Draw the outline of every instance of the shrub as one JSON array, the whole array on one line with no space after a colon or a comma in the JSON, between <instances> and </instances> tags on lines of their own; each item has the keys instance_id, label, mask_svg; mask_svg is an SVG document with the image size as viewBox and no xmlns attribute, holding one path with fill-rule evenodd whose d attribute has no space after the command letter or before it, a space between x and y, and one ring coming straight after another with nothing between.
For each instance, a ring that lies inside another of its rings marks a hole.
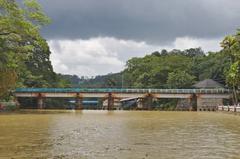
<instances>
[{"instance_id":1,"label":"shrub","mask_svg":"<svg viewBox=\"0 0 240 159\"><path fill-rule=\"evenodd\" d=\"M1 105L4 111L14 111L18 109L16 108L18 108L16 103L14 102L5 102L1 103Z\"/></svg>"}]
</instances>

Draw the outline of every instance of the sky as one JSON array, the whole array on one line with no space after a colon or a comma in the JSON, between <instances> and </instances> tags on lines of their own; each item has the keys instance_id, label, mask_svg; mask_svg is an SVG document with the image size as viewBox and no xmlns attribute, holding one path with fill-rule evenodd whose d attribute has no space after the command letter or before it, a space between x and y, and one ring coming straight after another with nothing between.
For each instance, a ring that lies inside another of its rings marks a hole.
<instances>
[{"instance_id":1,"label":"sky","mask_svg":"<svg viewBox=\"0 0 240 159\"><path fill-rule=\"evenodd\" d=\"M118 72L124 69L127 60L133 57L141 57L155 51L178 49L184 50L189 48L200 47L206 52L211 51L217 51L221 49L219 43L227 34L234 34L239 25L240 17L240 0L142 0L39 0L39 2L48 16L52 19L52 23L48 26L43 28L42 33L48 42L52 53L50 57L55 71L58 73L69 74L75 74L79 76L92 76L101 75Z\"/></svg>"}]
</instances>

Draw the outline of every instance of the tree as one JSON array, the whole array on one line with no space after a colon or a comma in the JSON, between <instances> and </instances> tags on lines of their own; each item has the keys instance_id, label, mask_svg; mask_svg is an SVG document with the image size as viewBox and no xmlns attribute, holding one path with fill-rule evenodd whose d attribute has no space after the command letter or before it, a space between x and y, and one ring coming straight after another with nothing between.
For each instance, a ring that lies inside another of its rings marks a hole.
<instances>
[{"instance_id":1,"label":"tree","mask_svg":"<svg viewBox=\"0 0 240 159\"><path fill-rule=\"evenodd\" d=\"M6 86L6 80L0 80L0 89L1 94L6 94L9 89L13 88L16 82L18 73L19 73L18 69L23 65L25 65L25 61L35 52L37 51L37 48L41 48L43 50L47 50L47 44L40 34L39 31L42 26L50 22L49 18L43 13L41 8L37 1L33 0L25 0L23 7L19 7L15 0L0 0L0 70L1 78L11 79Z\"/></svg>"},{"instance_id":2,"label":"tree","mask_svg":"<svg viewBox=\"0 0 240 159\"><path fill-rule=\"evenodd\" d=\"M6 95L7 95L7 94L9 90L10 89L14 87L16 82L16 76L17 78L16 72L11 70L5 69L6 70L2 69L1 68L0 75L0 97L2 97Z\"/></svg>"},{"instance_id":3,"label":"tree","mask_svg":"<svg viewBox=\"0 0 240 159\"><path fill-rule=\"evenodd\" d=\"M157 51L156 51L152 53L152 55L160 57L162 55Z\"/></svg>"},{"instance_id":4,"label":"tree","mask_svg":"<svg viewBox=\"0 0 240 159\"><path fill-rule=\"evenodd\" d=\"M39 31L42 25L46 24L50 21L44 14L41 9L41 8L35 0L25 0L24 7L20 8L17 3L13 0L0 0L0 41L1 63L6 65L4 67L12 68L16 68L19 63L20 62L28 58L29 55L34 51L37 46L42 48L46 48L47 46L42 37L40 36Z\"/></svg>"},{"instance_id":5,"label":"tree","mask_svg":"<svg viewBox=\"0 0 240 159\"><path fill-rule=\"evenodd\" d=\"M23 80L22 84L28 87L56 87L58 86L58 82L57 75L53 70L53 68L50 59L50 53L51 53L48 47L46 48L48 49L44 49L40 47L36 47L34 52L32 54L25 62L25 67L23 66L22 65L23 71L20 71L19 76L20 79L24 79ZM25 72L29 72L27 76ZM47 41L46 44L47 46Z\"/></svg>"},{"instance_id":6,"label":"tree","mask_svg":"<svg viewBox=\"0 0 240 159\"><path fill-rule=\"evenodd\" d=\"M168 53L166 49L163 49L161 52L162 57L163 56L166 56Z\"/></svg>"},{"instance_id":7,"label":"tree","mask_svg":"<svg viewBox=\"0 0 240 159\"><path fill-rule=\"evenodd\" d=\"M238 103L238 99L237 90L240 86L240 70L240 40L239 35L240 37L240 32L238 31L236 35L232 35L226 36L222 42L221 43L222 48L223 46L223 50L222 50L230 59L231 66L230 67L225 73L226 74L227 82L232 88L233 90L233 100L236 105Z\"/></svg>"},{"instance_id":8,"label":"tree","mask_svg":"<svg viewBox=\"0 0 240 159\"><path fill-rule=\"evenodd\" d=\"M116 81L114 79L110 78L108 78L107 80L106 78L105 85L104 83L105 87L115 87L116 85Z\"/></svg>"},{"instance_id":9,"label":"tree","mask_svg":"<svg viewBox=\"0 0 240 159\"><path fill-rule=\"evenodd\" d=\"M196 77L191 75L184 71L175 71L177 72L172 72L168 74L167 84L169 87L170 88L180 89L181 88L189 88L194 84Z\"/></svg>"},{"instance_id":10,"label":"tree","mask_svg":"<svg viewBox=\"0 0 240 159\"><path fill-rule=\"evenodd\" d=\"M203 56L205 55L203 50L200 48L191 48L189 49L188 49L184 51L186 55L190 57Z\"/></svg>"},{"instance_id":11,"label":"tree","mask_svg":"<svg viewBox=\"0 0 240 159\"><path fill-rule=\"evenodd\" d=\"M239 86L240 84L240 61L236 61L238 62L233 63L230 68L227 74L227 82L233 84L235 86Z\"/></svg>"},{"instance_id":12,"label":"tree","mask_svg":"<svg viewBox=\"0 0 240 159\"><path fill-rule=\"evenodd\" d=\"M195 75L199 81L206 79L212 79L224 85L226 85L226 81L225 80L226 78L224 72L229 69L230 65L230 61L228 56L227 56L222 52L209 52L207 56L199 57L195 58L193 62L194 62L192 69L194 77Z\"/></svg>"}]
</instances>

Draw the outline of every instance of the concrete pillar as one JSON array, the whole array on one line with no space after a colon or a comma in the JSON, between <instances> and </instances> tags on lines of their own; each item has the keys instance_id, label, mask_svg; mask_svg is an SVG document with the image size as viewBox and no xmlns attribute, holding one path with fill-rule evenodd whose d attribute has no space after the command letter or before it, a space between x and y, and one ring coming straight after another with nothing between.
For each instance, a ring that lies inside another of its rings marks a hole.
<instances>
[{"instance_id":1,"label":"concrete pillar","mask_svg":"<svg viewBox=\"0 0 240 159\"><path fill-rule=\"evenodd\" d=\"M151 94L148 94L144 99L143 109L152 110L153 104L153 98Z\"/></svg>"},{"instance_id":2,"label":"concrete pillar","mask_svg":"<svg viewBox=\"0 0 240 159\"><path fill-rule=\"evenodd\" d=\"M113 110L114 108L114 98L111 92L110 94L109 92L108 97L107 101L108 100L107 110Z\"/></svg>"},{"instance_id":3,"label":"concrete pillar","mask_svg":"<svg viewBox=\"0 0 240 159\"><path fill-rule=\"evenodd\" d=\"M83 102L83 100L80 94L78 92L76 95L76 100L75 104L76 102L75 109L78 110L82 110L83 108L82 100Z\"/></svg>"},{"instance_id":4,"label":"concrete pillar","mask_svg":"<svg viewBox=\"0 0 240 159\"><path fill-rule=\"evenodd\" d=\"M202 107L202 100L200 96L201 95L197 95L197 111L198 111L202 110L203 112Z\"/></svg>"},{"instance_id":5,"label":"concrete pillar","mask_svg":"<svg viewBox=\"0 0 240 159\"><path fill-rule=\"evenodd\" d=\"M140 97L137 101L137 109L143 109L143 105L144 105L142 97L141 99Z\"/></svg>"},{"instance_id":6,"label":"concrete pillar","mask_svg":"<svg viewBox=\"0 0 240 159\"><path fill-rule=\"evenodd\" d=\"M187 102L189 109L189 111L193 111L194 110L193 107L193 98L189 98L188 97Z\"/></svg>"},{"instance_id":7,"label":"concrete pillar","mask_svg":"<svg viewBox=\"0 0 240 159\"><path fill-rule=\"evenodd\" d=\"M192 111L197 111L197 100L198 96L196 94L192 94L191 97L191 105Z\"/></svg>"},{"instance_id":8,"label":"concrete pillar","mask_svg":"<svg viewBox=\"0 0 240 159\"><path fill-rule=\"evenodd\" d=\"M83 109L82 98L78 97L76 98L76 102L75 109L78 110L82 110Z\"/></svg>"},{"instance_id":9,"label":"concrete pillar","mask_svg":"<svg viewBox=\"0 0 240 159\"><path fill-rule=\"evenodd\" d=\"M38 109L43 109L43 103L44 105L43 98L40 94L37 99Z\"/></svg>"}]
</instances>

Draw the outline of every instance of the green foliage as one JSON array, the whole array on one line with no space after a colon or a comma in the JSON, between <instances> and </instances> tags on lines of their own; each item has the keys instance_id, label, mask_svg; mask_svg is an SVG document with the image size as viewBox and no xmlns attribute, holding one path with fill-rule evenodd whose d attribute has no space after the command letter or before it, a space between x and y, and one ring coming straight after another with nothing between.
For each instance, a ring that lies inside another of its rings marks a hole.
<instances>
[{"instance_id":1,"label":"green foliage","mask_svg":"<svg viewBox=\"0 0 240 159\"><path fill-rule=\"evenodd\" d=\"M240 88L240 31L238 30L239 31L235 34L237 35L232 35L226 36L222 42L221 41L221 45L223 48L222 52L226 55L225 56L229 57L230 61L230 65L228 69L225 72L226 77L228 85L232 87L233 89L233 97L235 104L237 104L239 99L238 98L237 92L236 90Z\"/></svg>"},{"instance_id":2,"label":"green foliage","mask_svg":"<svg viewBox=\"0 0 240 159\"><path fill-rule=\"evenodd\" d=\"M17 76L15 71L12 69L1 68L0 71L0 97L4 97L8 95L10 93L9 90L13 89L15 85Z\"/></svg>"},{"instance_id":3,"label":"green foliage","mask_svg":"<svg viewBox=\"0 0 240 159\"><path fill-rule=\"evenodd\" d=\"M6 111L14 111L18 109L16 104L11 102L7 103L4 105L5 112Z\"/></svg>"},{"instance_id":4,"label":"green foliage","mask_svg":"<svg viewBox=\"0 0 240 159\"><path fill-rule=\"evenodd\" d=\"M38 46L43 48L47 46L44 43L42 38L39 33L40 26L45 25L49 21L47 17L43 14L40 7L36 7L38 4L34 1L28 0L23 8L20 8L17 3L13 0L0 0L0 47L1 57L0 61L2 67L6 67L15 68L23 61L27 59L35 50L33 49ZM39 16L32 17L32 14L35 14Z\"/></svg>"},{"instance_id":5,"label":"green foliage","mask_svg":"<svg viewBox=\"0 0 240 159\"><path fill-rule=\"evenodd\" d=\"M194 84L195 76L193 76L184 71L175 71L177 72L172 72L168 74L167 84L169 87L170 88L189 88Z\"/></svg>"},{"instance_id":6,"label":"green foliage","mask_svg":"<svg viewBox=\"0 0 240 159\"><path fill-rule=\"evenodd\" d=\"M230 68L228 72L227 73L227 82L233 85L234 86L240 86L240 61L236 61L238 62L233 63Z\"/></svg>"},{"instance_id":7,"label":"green foliage","mask_svg":"<svg viewBox=\"0 0 240 159\"><path fill-rule=\"evenodd\" d=\"M23 87L64 87L65 81L60 79L59 78L56 73L54 73L50 59L50 51L47 42L41 37L40 32L40 28L50 22L49 18L44 14L41 7L36 0L25 0L21 6L14 0L0 0L0 93L0 97L7 95L11 89L12 89L16 86Z\"/></svg>"},{"instance_id":8,"label":"green foliage","mask_svg":"<svg viewBox=\"0 0 240 159\"><path fill-rule=\"evenodd\" d=\"M199 82L200 81L206 79L213 79L225 85L225 83L226 81L224 72L229 68L230 64L230 62L229 57L225 56L224 53L220 52L215 52L217 53L211 52L209 52L208 55L201 58L196 59L195 63L193 67L193 72L196 77L198 77Z\"/></svg>"},{"instance_id":9,"label":"green foliage","mask_svg":"<svg viewBox=\"0 0 240 159\"><path fill-rule=\"evenodd\" d=\"M173 50L169 52L165 50L161 51L161 53L155 52L142 58L134 58L130 59L127 63L127 67L124 72L125 82L126 80L130 87L151 88L177 88L190 87L193 82L194 82L195 76L192 69L196 58L201 58L204 54L199 47L195 49L191 49L183 51L177 50ZM183 75L190 75L186 77L188 78L184 84L180 82L185 82L181 79L183 81L174 81L174 76L178 76ZM184 85L180 85L179 83ZM171 87L170 85L171 82Z\"/></svg>"},{"instance_id":10,"label":"green foliage","mask_svg":"<svg viewBox=\"0 0 240 159\"><path fill-rule=\"evenodd\" d=\"M50 23L50 19L46 16L45 15L43 11L42 12L42 7L38 4L36 0L24 0L25 8L25 14L27 19L28 17L29 21L33 21L33 22L38 24L39 28L42 24L43 25Z\"/></svg>"},{"instance_id":11,"label":"green foliage","mask_svg":"<svg viewBox=\"0 0 240 159\"><path fill-rule=\"evenodd\" d=\"M65 80L69 81L70 87L76 87L93 88L107 87L116 88L120 88L123 86L124 88L127 84L124 79L126 77L124 77L122 72L118 73L116 73L104 75L100 75L93 78L89 78L83 77L80 78L75 75L60 75L61 78Z\"/></svg>"},{"instance_id":12,"label":"green foliage","mask_svg":"<svg viewBox=\"0 0 240 159\"><path fill-rule=\"evenodd\" d=\"M47 23L48 19L42 12L40 7L37 7L37 2L33 1L26 1L26 4L24 8L20 8L17 3L13 0L0 0L0 70L13 70L11 71L18 73L18 69L29 57L31 55L35 52L35 47L37 46L41 48L45 48L47 44L43 44L43 40L39 33L40 26ZM9 77L9 71L5 71L6 72L4 75L4 71L2 71L2 76ZM1 89L6 84L2 79L0 85ZM30 17L31 14L39 14L35 17ZM14 86L16 82L12 82L9 86L11 89L10 85ZM5 89L4 92L9 91Z\"/></svg>"}]
</instances>

